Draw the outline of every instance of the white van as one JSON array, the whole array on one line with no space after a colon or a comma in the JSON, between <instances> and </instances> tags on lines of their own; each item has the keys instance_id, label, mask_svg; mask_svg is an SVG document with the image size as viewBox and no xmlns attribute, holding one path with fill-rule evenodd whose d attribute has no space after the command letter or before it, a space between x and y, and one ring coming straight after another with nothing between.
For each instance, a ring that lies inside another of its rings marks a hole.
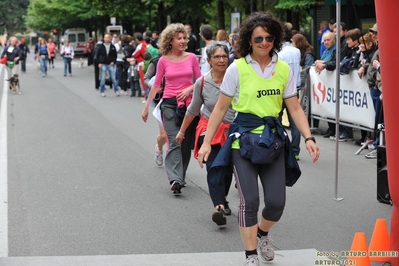
<instances>
[{"instance_id":1,"label":"white van","mask_svg":"<svg viewBox=\"0 0 399 266\"><path fill-rule=\"evenodd\" d=\"M66 30L62 38L62 43L66 40L68 40L70 45L71 47L72 45L75 54L84 54L84 50L88 41L88 34L84 28L71 28Z\"/></svg>"},{"instance_id":2,"label":"white van","mask_svg":"<svg viewBox=\"0 0 399 266\"><path fill-rule=\"evenodd\" d=\"M119 35L123 34L123 27L120 25L114 25L112 26L107 26L105 32L106 33L110 33L112 37L115 34L119 36Z\"/></svg>"}]
</instances>

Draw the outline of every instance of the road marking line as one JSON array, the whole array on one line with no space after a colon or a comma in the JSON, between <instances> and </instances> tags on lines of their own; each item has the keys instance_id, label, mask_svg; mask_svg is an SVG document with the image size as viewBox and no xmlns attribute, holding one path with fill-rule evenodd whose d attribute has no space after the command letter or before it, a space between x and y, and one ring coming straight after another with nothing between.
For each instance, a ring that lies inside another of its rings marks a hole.
<instances>
[{"instance_id":1,"label":"road marking line","mask_svg":"<svg viewBox=\"0 0 399 266\"><path fill-rule=\"evenodd\" d=\"M0 65L0 78L3 77L4 78L3 85L3 90L0 113L0 257L8 257L8 161L7 154L8 150L7 145L7 111L8 89L8 83L6 80L5 68L4 65Z\"/></svg>"}]
</instances>

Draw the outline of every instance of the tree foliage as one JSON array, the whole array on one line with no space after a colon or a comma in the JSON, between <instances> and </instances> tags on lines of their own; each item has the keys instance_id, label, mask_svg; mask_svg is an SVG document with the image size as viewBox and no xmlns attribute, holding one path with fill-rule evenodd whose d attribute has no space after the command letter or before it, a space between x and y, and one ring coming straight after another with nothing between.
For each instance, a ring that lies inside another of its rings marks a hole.
<instances>
[{"instance_id":1,"label":"tree foliage","mask_svg":"<svg viewBox=\"0 0 399 266\"><path fill-rule=\"evenodd\" d=\"M81 0L41 0L31 0L25 20L27 25L34 30L49 30L55 28L64 29L62 28L80 25L85 25L97 12L92 6L89 1Z\"/></svg>"},{"instance_id":2,"label":"tree foliage","mask_svg":"<svg viewBox=\"0 0 399 266\"><path fill-rule=\"evenodd\" d=\"M285 9L295 11L299 11L305 9L307 9L314 5L316 5L317 0L280 0L277 6L275 7L278 9Z\"/></svg>"},{"instance_id":3,"label":"tree foliage","mask_svg":"<svg viewBox=\"0 0 399 266\"><path fill-rule=\"evenodd\" d=\"M84 27L90 31L96 30L103 31L106 26L110 24L110 17L116 17L116 24L121 24L127 33L131 34L136 31L141 32L148 29L162 31L166 24L168 15L171 22L191 23L194 31L198 33L199 27L203 24L211 24L215 29L224 28L229 29L230 25L230 13L236 11L242 13L242 19L245 19L245 15L262 9L266 10L270 10L278 15L284 14L285 10L300 10L310 6L316 2L316 0L198 0L138 0L134 1L118 0L30 0L25 21L27 26L34 30L44 30L48 31L55 28L61 31L71 27ZM5 1L14 2L29 1L29 0L2 0Z\"/></svg>"},{"instance_id":4,"label":"tree foliage","mask_svg":"<svg viewBox=\"0 0 399 266\"><path fill-rule=\"evenodd\" d=\"M2 34L6 28L8 33L12 35L18 32L26 30L24 22L23 17L26 13L27 8L29 4L29 0L0 0L0 17L2 18L0 22L0 34Z\"/></svg>"}]
</instances>

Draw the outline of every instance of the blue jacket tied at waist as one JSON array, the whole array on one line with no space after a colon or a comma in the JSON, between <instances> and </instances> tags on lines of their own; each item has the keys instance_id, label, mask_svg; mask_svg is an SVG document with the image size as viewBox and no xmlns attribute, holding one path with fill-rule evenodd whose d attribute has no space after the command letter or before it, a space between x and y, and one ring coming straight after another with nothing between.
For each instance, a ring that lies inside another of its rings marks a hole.
<instances>
[{"instance_id":1,"label":"blue jacket tied at waist","mask_svg":"<svg viewBox=\"0 0 399 266\"><path fill-rule=\"evenodd\" d=\"M229 129L229 136L214 161L209 171L217 171L214 173L221 177L232 170L231 163L231 146L234 140L240 137L242 133L248 132L262 125L265 126L261 135L259 142L267 146L271 145L274 139L274 134L272 129L275 129L277 134L282 140L285 145L286 181L286 186L292 186L300 176L301 172L292 149L291 143L279 119L270 116L261 118L255 115L244 113L238 113L235 119Z\"/></svg>"}]
</instances>

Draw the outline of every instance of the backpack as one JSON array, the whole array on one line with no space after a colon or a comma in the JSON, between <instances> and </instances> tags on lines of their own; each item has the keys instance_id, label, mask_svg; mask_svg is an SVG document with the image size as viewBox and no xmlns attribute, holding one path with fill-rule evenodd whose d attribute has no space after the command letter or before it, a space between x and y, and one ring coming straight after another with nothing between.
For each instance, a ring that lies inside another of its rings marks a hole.
<instances>
[{"instance_id":1,"label":"backpack","mask_svg":"<svg viewBox=\"0 0 399 266\"><path fill-rule=\"evenodd\" d=\"M97 43L94 47L93 52L92 50L93 61L96 62L97 60L97 53L99 49L99 47L103 44L101 43Z\"/></svg>"},{"instance_id":2,"label":"backpack","mask_svg":"<svg viewBox=\"0 0 399 266\"><path fill-rule=\"evenodd\" d=\"M126 56L125 57L124 49L125 51L124 47L121 46L117 53L117 58L120 59L124 60Z\"/></svg>"},{"instance_id":3,"label":"backpack","mask_svg":"<svg viewBox=\"0 0 399 266\"><path fill-rule=\"evenodd\" d=\"M351 57L349 58L344 58L341 63L340 68L340 73L341 75L345 75L349 74L350 70L353 66L353 65L355 58Z\"/></svg>"},{"instance_id":4,"label":"backpack","mask_svg":"<svg viewBox=\"0 0 399 266\"><path fill-rule=\"evenodd\" d=\"M125 47L123 47L123 51L125 59L126 58L131 58L132 56L132 51L129 51L129 49L125 49Z\"/></svg>"}]
</instances>

